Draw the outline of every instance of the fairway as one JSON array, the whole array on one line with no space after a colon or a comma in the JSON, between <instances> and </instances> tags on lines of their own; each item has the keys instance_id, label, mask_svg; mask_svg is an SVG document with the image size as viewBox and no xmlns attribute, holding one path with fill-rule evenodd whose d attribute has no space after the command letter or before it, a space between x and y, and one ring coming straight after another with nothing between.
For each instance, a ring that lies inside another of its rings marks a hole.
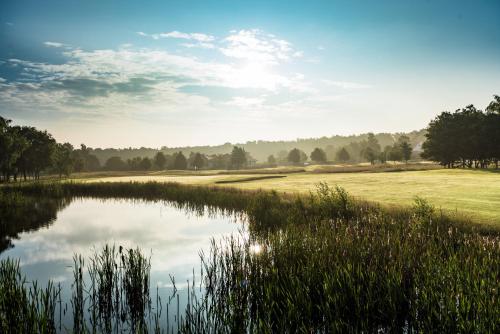
<instances>
[{"instance_id":1,"label":"fairway","mask_svg":"<svg viewBox=\"0 0 500 334\"><path fill-rule=\"evenodd\" d=\"M88 182L102 181L107 182L127 182L131 181L142 182L152 181L163 182L177 182L186 184L209 185L217 185L227 187L238 187L244 189L259 189L274 190L282 192L292 192L307 193L314 189L319 182L325 182L331 185L338 185L345 188L349 193L360 199L377 202L387 205L411 205L416 195L426 199L437 208L449 212L454 212L471 218L478 223L493 224L500 224L500 173L488 171L466 170L455 169L451 170L442 169L438 170L395 172L371 173L313 173L307 172L286 174L285 178L260 179L248 182L249 174L239 175L235 174L229 175L152 175L88 178L83 181Z\"/></svg>"}]
</instances>

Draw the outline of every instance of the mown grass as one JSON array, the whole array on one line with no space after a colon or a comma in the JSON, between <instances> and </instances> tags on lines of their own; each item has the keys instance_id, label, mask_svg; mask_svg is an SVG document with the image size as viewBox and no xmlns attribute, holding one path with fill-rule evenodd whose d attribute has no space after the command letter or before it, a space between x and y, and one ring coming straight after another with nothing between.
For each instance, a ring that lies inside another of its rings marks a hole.
<instances>
[{"instance_id":1,"label":"mown grass","mask_svg":"<svg viewBox=\"0 0 500 334\"><path fill-rule=\"evenodd\" d=\"M452 170L444 169L431 170L388 172L373 172L326 173L310 172L282 174L287 176L281 179L256 179L251 182L241 182L253 177L257 178L261 175L234 174L228 175L191 175L187 176L165 175L153 175L89 178L81 181L88 182L174 182L193 185L221 185L254 190L262 189L288 193L305 194L313 190L318 182L326 182L331 186L339 185L360 200L368 200L390 206L407 206L411 204L416 196L424 197L439 209L445 210L448 214L453 213L471 218L474 223L496 225L500 224L500 172L456 169ZM310 166L313 171L323 167Z\"/></svg>"}]
</instances>

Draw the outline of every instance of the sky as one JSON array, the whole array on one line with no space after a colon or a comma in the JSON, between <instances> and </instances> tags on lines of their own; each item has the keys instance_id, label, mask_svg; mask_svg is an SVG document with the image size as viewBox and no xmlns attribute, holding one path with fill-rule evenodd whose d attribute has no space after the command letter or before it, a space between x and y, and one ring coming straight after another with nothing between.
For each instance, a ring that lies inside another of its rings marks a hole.
<instances>
[{"instance_id":1,"label":"sky","mask_svg":"<svg viewBox=\"0 0 500 334\"><path fill-rule=\"evenodd\" d=\"M483 110L495 94L500 94L500 1L473 0L323 1L217 1L45 0L1 0L0 5L0 115L20 125L31 125L50 131L58 141L97 147L144 147L211 145L259 140L280 140L373 132L398 132L422 129L441 111L458 109L472 103Z\"/></svg>"}]
</instances>

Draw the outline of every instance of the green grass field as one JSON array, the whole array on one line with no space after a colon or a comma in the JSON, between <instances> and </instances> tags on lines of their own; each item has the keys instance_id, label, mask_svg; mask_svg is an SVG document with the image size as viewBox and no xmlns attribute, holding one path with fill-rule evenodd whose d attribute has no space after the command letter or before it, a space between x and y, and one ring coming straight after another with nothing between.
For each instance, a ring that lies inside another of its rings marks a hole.
<instances>
[{"instance_id":1,"label":"green grass field","mask_svg":"<svg viewBox=\"0 0 500 334\"><path fill-rule=\"evenodd\" d=\"M119 176L105 175L93 176L88 174L83 178L75 178L87 182L103 181L108 182L127 182L131 181L142 182L152 181L165 182L177 182L187 184L210 185L229 187L239 187L245 189L271 189L283 192L293 192L306 193L314 189L319 182L325 182L331 185L338 185L344 188L355 197L365 200L378 202L385 205L411 205L416 195L425 198L438 209L459 214L470 218L479 223L500 225L500 173L491 171L469 170L450 170L442 169L415 171L389 172L378 172L324 173L314 172L309 168L304 172L298 172L286 173L285 169L274 175L287 175L283 178L260 179L260 173L250 174L248 170L243 173L220 174L216 172L204 173L189 172L179 173L152 173L140 175L123 174ZM272 170L268 170L268 174L272 176ZM250 179L255 176L255 180Z\"/></svg>"}]
</instances>

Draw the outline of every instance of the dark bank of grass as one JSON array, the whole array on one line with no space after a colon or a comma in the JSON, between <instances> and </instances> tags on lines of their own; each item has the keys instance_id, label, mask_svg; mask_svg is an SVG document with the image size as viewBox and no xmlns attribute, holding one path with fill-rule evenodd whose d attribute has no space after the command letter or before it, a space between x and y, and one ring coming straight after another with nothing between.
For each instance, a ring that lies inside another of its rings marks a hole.
<instances>
[{"instance_id":1,"label":"dark bank of grass","mask_svg":"<svg viewBox=\"0 0 500 334\"><path fill-rule=\"evenodd\" d=\"M332 188L320 183L316 192L306 196L287 196L269 192L157 183L105 183L99 184L59 183L15 185L1 188L3 193L64 198L79 196L133 198L174 201L181 207L201 212L209 207L231 213L246 212L252 237L247 240L228 239L226 243L213 244L211 252L203 258L206 292L202 299L188 303L180 330L184 332L392 332L421 332L494 333L500 330L499 284L500 270L500 234L497 229L481 228L454 219L435 211L425 200L417 199L413 207L388 210L373 204L355 201L341 188ZM103 293L94 294L99 302L89 309L105 315L99 323L106 328L113 316L113 282L115 275L111 253L98 259L93 269L96 285L106 287ZM143 305L141 295L129 299ZM83 295L75 284L76 296ZM9 316L4 310L0 318Z\"/></svg>"}]
</instances>

